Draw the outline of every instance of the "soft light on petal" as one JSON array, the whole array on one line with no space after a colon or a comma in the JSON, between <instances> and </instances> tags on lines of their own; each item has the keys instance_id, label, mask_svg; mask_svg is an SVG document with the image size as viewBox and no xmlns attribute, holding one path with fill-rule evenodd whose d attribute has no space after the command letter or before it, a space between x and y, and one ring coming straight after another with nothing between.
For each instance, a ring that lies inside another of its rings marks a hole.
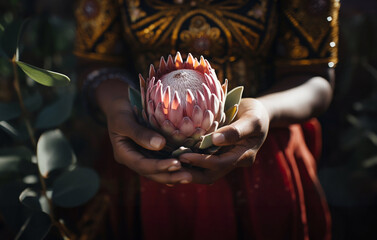
<instances>
[{"instance_id":1,"label":"soft light on petal","mask_svg":"<svg viewBox=\"0 0 377 240\"><path fill-rule=\"evenodd\" d=\"M183 116L183 107L182 107L180 99L177 92L175 92L174 95L173 100L171 103L170 108L168 112L168 119L175 125L173 126L178 126Z\"/></svg>"},{"instance_id":2,"label":"soft light on petal","mask_svg":"<svg viewBox=\"0 0 377 240\"><path fill-rule=\"evenodd\" d=\"M167 65L163 56L162 56L160 60L159 71L161 75L160 76L163 74L165 74L167 70Z\"/></svg>"},{"instance_id":3,"label":"soft light on petal","mask_svg":"<svg viewBox=\"0 0 377 240\"><path fill-rule=\"evenodd\" d=\"M210 108L213 113L215 118L216 118L219 111L219 105L220 107L219 101L216 95L212 93L211 97L210 98Z\"/></svg>"},{"instance_id":4,"label":"soft light on petal","mask_svg":"<svg viewBox=\"0 0 377 240\"><path fill-rule=\"evenodd\" d=\"M191 90L189 89L187 89L186 92L186 115L190 117L192 116L193 108L194 108L195 100L194 96Z\"/></svg>"},{"instance_id":5,"label":"soft light on petal","mask_svg":"<svg viewBox=\"0 0 377 240\"><path fill-rule=\"evenodd\" d=\"M180 132L187 137L191 136L194 133L195 129L194 125L192 121L189 117L184 117L181 122L179 128Z\"/></svg>"},{"instance_id":6,"label":"soft light on petal","mask_svg":"<svg viewBox=\"0 0 377 240\"><path fill-rule=\"evenodd\" d=\"M183 66L183 62L182 57L180 53L181 52L177 52L175 58L175 65L176 69L181 69Z\"/></svg>"},{"instance_id":7,"label":"soft light on petal","mask_svg":"<svg viewBox=\"0 0 377 240\"><path fill-rule=\"evenodd\" d=\"M205 98L201 91L197 90L196 93L197 99L197 103L200 107L203 110L207 109L207 103Z\"/></svg>"},{"instance_id":8,"label":"soft light on petal","mask_svg":"<svg viewBox=\"0 0 377 240\"><path fill-rule=\"evenodd\" d=\"M173 59L171 55L168 56L167 66L169 70L170 71L176 70L175 69L175 65Z\"/></svg>"},{"instance_id":9,"label":"soft light on petal","mask_svg":"<svg viewBox=\"0 0 377 240\"><path fill-rule=\"evenodd\" d=\"M166 119L163 123L161 127L163 131L166 135L171 135L176 129L173 124L170 120Z\"/></svg>"},{"instance_id":10,"label":"soft light on petal","mask_svg":"<svg viewBox=\"0 0 377 240\"><path fill-rule=\"evenodd\" d=\"M212 125L214 120L214 116L212 112L208 110L207 109L204 113L203 121L201 127L202 128L206 131L210 130L209 129Z\"/></svg>"},{"instance_id":11,"label":"soft light on petal","mask_svg":"<svg viewBox=\"0 0 377 240\"><path fill-rule=\"evenodd\" d=\"M157 106L155 110L155 113L154 114L157 121L161 126L166 119L166 115L164 113L164 109L163 104L161 101Z\"/></svg>"},{"instance_id":12,"label":"soft light on petal","mask_svg":"<svg viewBox=\"0 0 377 240\"><path fill-rule=\"evenodd\" d=\"M200 105L195 105L193 109L192 118L193 122L195 127L200 127L202 123L203 119L203 110L198 106Z\"/></svg>"},{"instance_id":13,"label":"soft light on petal","mask_svg":"<svg viewBox=\"0 0 377 240\"><path fill-rule=\"evenodd\" d=\"M156 74L155 69L153 64L150 65L149 74L149 79L151 79L156 76Z\"/></svg>"},{"instance_id":14,"label":"soft light on petal","mask_svg":"<svg viewBox=\"0 0 377 240\"><path fill-rule=\"evenodd\" d=\"M209 108L210 103L210 99L211 93L210 89L206 86L207 85L203 83L202 85L203 89L203 93L206 103L207 101L207 105Z\"/></svg>"},{"instance_id":15,"label":"soft light on petal","mask_svg":"<svg viewBox=\"0 0 377 240\"><path fill-rule=\"evenodd\" d=\"M148 115L153 114L154 114L155 109L154 111L154 105L153 100L149 100L147 106L147 113Z\"/></svg>"},{"instance_id":16,"label":"soft light on petal","mask_svg":"<svg viewBox=\"0 0 377 240\"><path fill-rule=\"evenodd\" d=\"M194 59L191 53L189 53L185 63L184 66L184 68L191 69L193 69L193 65Z\"/></svg>"},{"instance_id":17,"label":"soft light on petal","mask_svg":"<svg viewBox=\"0 0 377 240\"><path fill-rule=\"evenodd\" d=\"M170 86L167 86L167 87L164 92L163 98L164 114L167 114L168 112L168 111L170 104Z\"/></svg>"}]
</instances>

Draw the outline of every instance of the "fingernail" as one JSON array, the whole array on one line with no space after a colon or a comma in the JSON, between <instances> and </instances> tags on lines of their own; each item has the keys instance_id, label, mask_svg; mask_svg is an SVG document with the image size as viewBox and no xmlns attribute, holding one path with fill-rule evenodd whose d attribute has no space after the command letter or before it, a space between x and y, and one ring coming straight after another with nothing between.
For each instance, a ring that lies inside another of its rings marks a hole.
<instances>
[{"instance_id":1,"label":"fingernail","mask_svg":"<svg viewBox=\"0 0 377 240\"><path fill-rule=\"evenodd\" d=\"M150 141L150 145L154 148L159 149L161 146L163 142L163 139L160 137L152 137Z\"/></svg>"},{"instance_id":2,"label":"fingernail","mask_svg":"<svg viewBox=\"0 0 377 240\"><path fill-rule=\"evenodd\" d=\"M191 164L190 160L189 160L185 158L180 158L179 160L184 163Z\"/></svg>"},{"instance_id":3,"label":"fingernail","mask_svg":"<svg viewBox=\"0 0 377 240\"><path fill-rule=\"evenodd\" d=\"M225 137L224 134L220 133L214 133L212 136L212 141L217 143L221 143L225 141Z\"/></svg>"},{"instance_id":4,"label":"fingernail","mask_svg":"<svg viewBox=\"0 0 377 240\"><path fill-rule=\"evenodd\" d=\"M168 168L168 171L172 172L173 171L179 170L181 168L179 166L175 165L171 166Z\"/></svg>"},{"instance_id":5,"label":"fingernail","mask_svg":"<svg viewBox=\"0 0 377 240\"><path fill-rule=\"evenodd\" d=\"M186 179L182 180L179 182L182 184L186 184L190 183L190 181Z\"/></svg>"}]
</instances>

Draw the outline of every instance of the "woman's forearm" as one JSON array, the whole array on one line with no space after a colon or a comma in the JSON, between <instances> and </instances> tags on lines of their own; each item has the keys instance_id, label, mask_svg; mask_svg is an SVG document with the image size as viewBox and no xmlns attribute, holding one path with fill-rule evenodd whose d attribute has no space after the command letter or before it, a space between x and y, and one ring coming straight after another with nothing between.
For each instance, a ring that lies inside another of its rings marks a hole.
<instances>
[{"instance_id":1,"label":"woman's forearm","mask_svg":"<svg viewBox=\"0 0 377 240\"><path fill-rule=\"evenodd\" d=\"M271 127L277 127L286 126L293 123L300 123L317 116L325 111L328 107L332 98L332 88L329 82L325 79L321 77L305 77L304 76L286 79L281 82L270 91L259 97L257 99L262 102L269 114ZM286 87L290 84L290 88Z\"/></svg>"}]
</instances>

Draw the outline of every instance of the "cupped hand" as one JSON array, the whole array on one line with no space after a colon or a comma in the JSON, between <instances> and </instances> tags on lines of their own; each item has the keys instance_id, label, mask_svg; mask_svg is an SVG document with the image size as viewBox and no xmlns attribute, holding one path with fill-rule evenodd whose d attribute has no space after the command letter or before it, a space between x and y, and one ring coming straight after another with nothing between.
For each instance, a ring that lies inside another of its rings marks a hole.
<instances>
[{"instance_id":1,"label":"cupped hand","mask_svg":"<svg viewBox=\"0 0 377 240\"><path fill-rule=\"evenodd\" d=\"M116 161L127 166L139 174L157 182L165 184L187 183L191 181L191 174L182 170L181 164L178 160L173 158L165 159L160 159L153 157L153 154L146 154L145 149L156 151L161 150L166 145L166 140L158 133L139 124L132 110L132 108L128 100L128 86L123 82L116 80L109 80L104 82L97 88L96 95L97 101L107 120L108 130L113 149L114 155Z\"/></svg>"},{"instance_id":2,"label":"cupped hand","mask_svg":"<svg viewBox=\"0 0 377 240\"><path fill-rule=\"evenodd\" d=\"M211 155L194 153L189 153L183 154L178 158L181 162L186 163L199 168L185 168L192 176L192 182L204 184L210 184L214 182L218 179L224 176L235 168L240 167L246 167L251 166L255 159L258 151L266 138L269 127L269 116L267 110L260 101L252 98L246 98L241 100L238 113L235 121L229 125L223 127L219 129L213 134L212 139L214 145L222 147L219 152Z\"/></svg>"}]
</instances>

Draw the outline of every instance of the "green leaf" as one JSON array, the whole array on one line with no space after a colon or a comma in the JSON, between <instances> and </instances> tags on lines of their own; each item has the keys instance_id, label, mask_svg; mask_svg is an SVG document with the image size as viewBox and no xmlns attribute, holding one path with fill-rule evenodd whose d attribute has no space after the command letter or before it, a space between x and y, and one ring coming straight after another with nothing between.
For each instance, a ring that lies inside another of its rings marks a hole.
<instances>
[{"instance_id":1,"label":"green leaf","mask_svg":"<svg viewBox=\"0 0 377 240\"><path fill-rule=\"evenodd\" d=\"M87 168L79 167L64 173L56 179L53 185L53 189L52 200L57 206L70 208L71 207L75 207L81 205L85 203L93 197L97 192L99 188L99 178L96 172Z\"/></svg>"},{"instance_id":2,"label":"green leaf","mask_svg":"<svg viewBox=\"0 0 377 240\"><path fill-rule=\"evenodd\" d=\"M141 95L139 91L131 87L129 87L129 96L130 102L132 106L136 106L139 112L140 111L141 113L142 109Z\"/></svg>"},{"instance_id":3,"label":"green leaf","mask_svg":"<svg viewBox=\"0 0 377 240\"><path fill-rule=\"evenodd\" d=\"M26 188L20 195L19 197L19 201L24 205L27 207L28 207L33 210L41 210L41 206L39 200L39 194L30 188Z\"/></svg>"},{"instance_id":4,"label":"green leaf","mask_svg":"<svg viewBox=\"0 0 377 240\"><path fill-rule=\"evenodd\" d=\"M234 119L238 111L238 104L235 104L234 106L230 108L226 111L225 110L226 119L225 124L227 124L231 123Z\"/></svg>"},{"instance_id":5,"label":"green leaf","mask_svg":"<svg viewBox=\"0 0 377 240\"><path fill-rule=\"evenodd\" d=\"M36 67L26 63L20 61L16 61L17 65L22 69L24 73L30 77L30 78L39 83L46 86L66 86L70 81L69 77L63 74L43 69Z\"/></svg>"},{"instance_id":6,"label":"green leaf","mask_svg":"<svg viewBox=\"0 0 377 240\"><path fill-rule=\"evenodd\" d=\"M19 177L19 175L28 174L33 171L33 164L31 163L31 159L33 155L29 149L25 147L14 147L12 148L0 149L0 178L10 177L15 178Z\"/></svg>"},{"instance_id":7,"label":"green leaf","mask_svg":"<svg viewBox=\"0 0 377 240\"><path fill-rule=\"evenodd\" d=\"M12 102L8 103L0 103L0 121L6 121L19 117L21 114L21 110L18 102ZM24 103L27 110L30 112L37 110L42 104L42 99L41 95L37 92L36 91L33 95L29 96L24 99Z\"/></svg>"},{"instance_id":8,"label":"green leaf","mask_svg":"<svg viewBox=\"0 0 377 240\"><path fill-rule=\"evenodd\" d=\"M188 153L192 153L192 150L189 148L188 148L181 146L181 147L177 149L172 152L172 157L176 158L180 156L181 154Z\"/></svg>"},{"instance_id":9,"label":"green leaf","mask_svg":"<svg viewBox=\"0 0 377 240\"><path fill-rule=\"evenodd\" d=\"M21 240L19 239L26 240L41 240L45 238L51 227L51 220L49 216L45 213L40 211L37 211L32 213L32 214L26 221L15 238L17 240Z\"/></svg>"},{"instance_id":10,"label":"green leaf","mask_svg":"<svg viewBox=\"0 0 377 240\"><path fill-rule=\"evenodd\" d=\"M205 149L210 147L213 146L212 137L213 132L204 136L203 137L203 138L200 144L199 149Z\"/></svg>"},{"instance_id":11,"label":"green leaf","mask_svg":"<svg viewBox=\"0 0 377 240\"><path fill-rule=\"evenodd\" d=\"M70 117L74 100L75 94L72 92L67 92L66 94L62 94L59 98L58 100L47 106L41 111L37 117L35 127L38 129L45 129L59 126L61 124L67 120Z\"/></svg>"},{"instance_id":12,"label":"green leaf","mask_svg":"<svg viewBox=\"0 0 377 240\"><path fill-rule=\"evenodd\" d=\"M224 110L226 111L235 105L239 105L242 97L242 95L244 88L243 86L240 86L233 89L229 92L228 93L225 101L225 105Z\"/></svg>"},{"instance_id":13,"label":"green leaf","mask_svg":"<svg viewBox=\"0 0 377 240\"><path fill-rule=\"evenodd\" d=\"M69 143L60 130L52 130L42 134L38 141L37 146L37 150L38 166L41 173L43 177L48 177L52 171L65 168L76 162L76 158L71 147Z\"/></svg>"}]
</instances>

